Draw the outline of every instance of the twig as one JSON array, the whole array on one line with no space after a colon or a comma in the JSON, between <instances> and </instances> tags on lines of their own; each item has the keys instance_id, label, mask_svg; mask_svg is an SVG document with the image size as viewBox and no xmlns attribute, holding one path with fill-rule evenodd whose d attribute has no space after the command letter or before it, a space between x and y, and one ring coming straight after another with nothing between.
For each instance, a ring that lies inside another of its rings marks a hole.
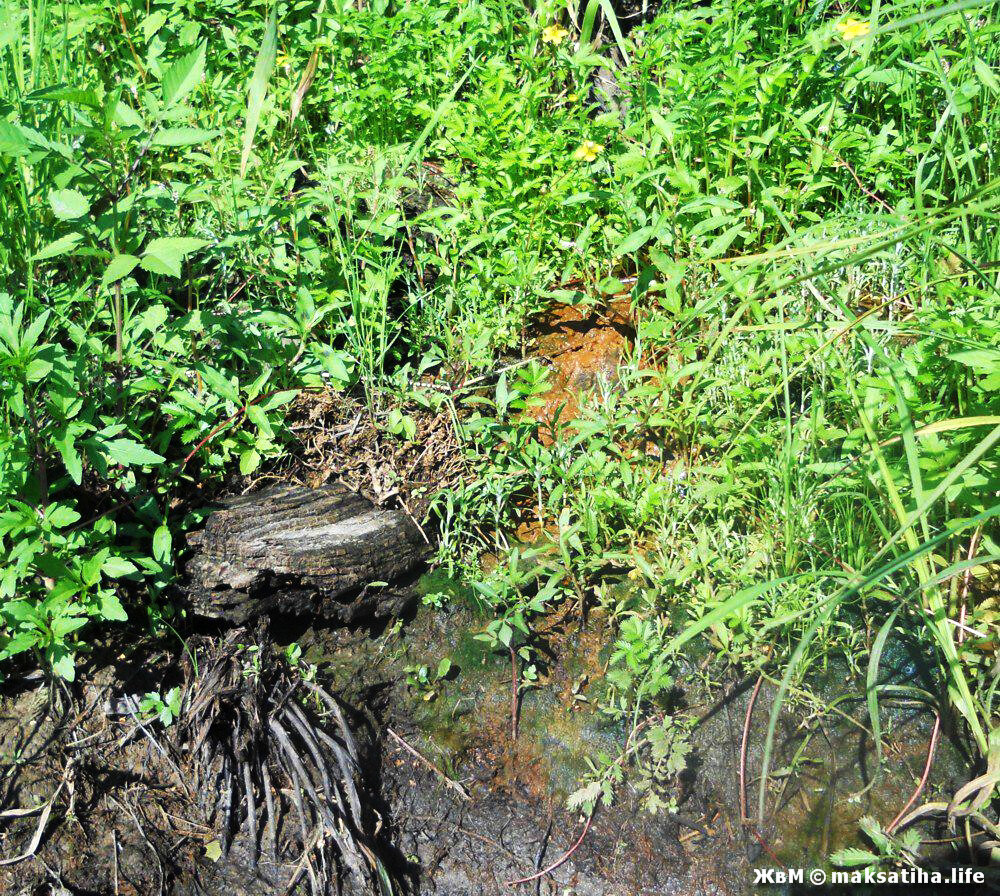
<instances>
[{"instance_id":1,"label":"twig","mask_svg":"<svg viewBox=\"0 0 1000 896\"><path fill-rule=\"evenodd\" d=\"M928 780L933 762L937 741L940 729L940 714L935 714L935 720L928 748L927 757L923 773L917 787L904 807L887 827L885 832L890 834L894 831L907 812L916 801L922 792Z\"/></svg>"},{"instance_id":2,"label":"twig","mask_svg":"<svg viewBox=\"0 0 1000 896\"><path fill-rule=\"evenodd\" d=\"M511 887L524 883L531 882L544 876L552 872L566 862L580 846L585 838L589 830L596 810L596 806L588 816L583 829L579 837L569 850L549 866L534 874L523 878L505 882L505 885Z\"/></svg>"},{"instance_id":3,"label":"twig","mask_svg":"<svg viewBox=\"0 0 1000 896\"><path fill-rule=\"evenodd\" d=\"M400 503L408 517L416 527L424 541L429 546L431 542L422 526L411 511L402 495L398 495Z\"/></svg>"},{"instance_id":4,"label":"twig","mask_svg":"<svg viewBox=\"0 0 1000 896\"><path fill-rule=\"evenodd\" d=\"M969 567L965 572L960 603L960 611L958 624L959 630L958 640L960 645L964 642L966 628L967 600L971 581L972 567ZM974 532L970 540L967 556L967 561L971 561L977 548L983 529L981 524ZM977 632L967 629L979 637L986 637Z\"/></svg>"},{"instance_id":5,"label":"twig","mask_svg":"<svg viewBox=\"0 0 1000 896\"><path fill-rule=\"evenodd\" d=\"M785 865L773 851L758 830L754 829L751 832L762 848L767 854L771 860L784 869Z\"/></svg>"},{"instance_id":6,"label":"twig","mask_svg":"<svg viewBox=\"0 0 1000 896\"><path fill-rule=\"evenodd\" d=\"M909 809L916 801L926 785L933 763L936 746L940 730L940 713L935 713L935 720L928 747L927 756L923 773L917 787L904 807L887 827L886 832L891 834L897 827ZM965 571L960 602L959 621L955 624L958 629L958 643L962 646L967 631L980 636L978 632L966 626L967 600L971 579L972 567ZM982 530L981 526L975 530L970 540L966 560L971 561L975 553Z\"/></svg>"},{"instance_id":7,"label":"twig","mask_svg":"<svg viewBox=\"0 0 1000 896\"><path fill-rule=\"evenodd\" d=\"M145 82L146 78L146 72L140 60L129 34L120 4L116 2L117 11L122 33L127 43L135 61L143 81Z\"/></svg>"},{"instance_id":8,"label":"twig","mask_svg":"<svg viewBox=\"0 0 1000 896\"><path fill-rule=\"evenodd\" d=\"M517 663L517 655L512 645L509 647L511 662L511 722L512 744L516 744L518 736L519 708L519 689Z\"/></svg>"},{"instance_id":9,"label":"twig","mask_svg":"<svg viewBox=\"0 0 1000 896\"><path fill-rule=\"evenodd\" d=\"M436 765L413 747L390 727L386 727L386 732L402 747L412 756L418 760L439 776L447 786L455 791L465 800L471 800L470 795L463 785L446 774Z\"/></svg>"},{"instance_id":10,"label":"twig","mask_svg":"<svg viewBox=\"0 0 1000 896\"><path fill-rule=\"evenodd\" d=\"M740 812L741 822L746 823L750 821L747 815L746 776L747 757L749 736L753 710L764 678L762 673L758 678L747 707L742 737L739 765L739 782Z\"/></svg>"},{"instance_id":11,"label":"twig","mask_svg":"<svg viewBox=\"0 0 1000 896\"><path fill-rule=\"evenodd\" d=\"M112 842L113 864L114 896L119 896L119 870L117 832L115 828L112 828Z\"/></svg>"},{"instance_id":12,"label":"twig","mask_svg":"<svg viewBox=\"0 0 1000 896\"><path fill-rule=\"evenodd\" d=\"M163 862L157 849L149 839L141 822L137 814L130 806L114 797L109 795L109 799L130 815L141 837L151 852L152 852L157 864L159 886L157 891L161 894L165 893L165 874Z\"/></svg>"},{"instance_id":13,"label":"twig","mask_svg":"<svg viewBox=\"0 0 1000 896\"><path fill-rule=\"evenodd\" d=\"M545 854L553 826L553 819L550 808L549 818L545 832L539 844L539 848L536 854L534 868L536 872L541 868L541 864ZM535 892L536 896L540 896L541 878L538 878L535 883Z\"/></svg>"},{"instance_id":14,"label":"twig","mask_svg":"<svg viewBox=\"0 0 1000 896\"><path fill-rule=\"evenodd\" d=\"M291 877L283 892L283 896L286 896L294 890L306 869L307 865L309 866L310 874L312 874L311 865L309 862L309 857L319 844L324 837L324 828L322 824L318 824L308 842L304 843L304 848Z\"/></svg>"}]
</instances>

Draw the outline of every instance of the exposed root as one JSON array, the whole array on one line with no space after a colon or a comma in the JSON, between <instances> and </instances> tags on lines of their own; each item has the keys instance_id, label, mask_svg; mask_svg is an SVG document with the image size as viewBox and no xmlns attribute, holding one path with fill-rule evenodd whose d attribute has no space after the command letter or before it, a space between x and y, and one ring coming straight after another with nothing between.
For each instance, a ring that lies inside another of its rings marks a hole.
<instances>
[{"instance_id":1,"label":"exposed root","mask_svg":"<svg viewBox=\"0 0 1000 896\"><path fill-rule=\"evenodd\" d=\"M248 638L245 632L234 632L209 648L209 656L200 658L200 675L188 664L184 701L185 709L172 733L176 750L185 746L198 765L197 774L204 781L218 781L219 801L214 811L222 853L227 854L238 836L245 833L249 840L253 866L263 852L262 829L266 830L267 851L273 861L286 861L294 865L290 889L307 876L310 893L334 893L339 883L351 882L350 891L377 892L385 873L374 851L371 814L359 790L360 763L356 741L336 700L320 687L303 681L261 638L253 647L237 642ZM283 828L282 819L293 810L292 829Z\"/></svg>"}]
</instances>

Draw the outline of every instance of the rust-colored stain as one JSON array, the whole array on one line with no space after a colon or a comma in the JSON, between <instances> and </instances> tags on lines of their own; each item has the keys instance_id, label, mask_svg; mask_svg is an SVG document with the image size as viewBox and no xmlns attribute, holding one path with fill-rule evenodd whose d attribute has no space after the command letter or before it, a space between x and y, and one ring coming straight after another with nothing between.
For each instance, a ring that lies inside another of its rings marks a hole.
<instances>
[{"instance_id":1,"label":"rust-colored stain","mask_svg":"<svg viewBox=\"0 0 1000 896\"><path fill-rule=\"evenodd\" d=\"M544 424L551 424L560 408L559 421L574 420L579 412L578 396L580 392L598 388L602 381L613 383L624 354L636 336L629 299L619 298L604 306L560 305L539 315L531 325L531 354L549 363L553 371L550 390L544 397L544 402L528 411L533 418ZM547 443L553 436L544 426L540 437Z\"/></svg>"}]
</instances>

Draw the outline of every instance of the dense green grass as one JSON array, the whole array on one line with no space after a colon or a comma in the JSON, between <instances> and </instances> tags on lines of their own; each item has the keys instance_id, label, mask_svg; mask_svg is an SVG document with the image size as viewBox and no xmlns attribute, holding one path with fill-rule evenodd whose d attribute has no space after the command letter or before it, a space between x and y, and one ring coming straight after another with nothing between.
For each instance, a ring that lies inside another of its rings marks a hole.
<instances>
[{"instance_id":1,"label":"dense green grass","mask_svg":"<svg viewBox=\"0 0 1000 896\"><path fill-rule=\"evenodd\" d=\"M0 473L0 534L6 559L0 589L0 660L26 655L65 678L104 622L147 619L156 630L173 617L161 598L174 573L179 533L198 521L182 500L195 482L254 472L290 443L282 411L297 390L323 387L363 394L375 418L399 428L403 399L450 405L477 477L436 500L441 564L475 584L490 618L484 637L520 653L527 682L538 654L532 620L557 606L600 607L613 652L603 708L632 727L623 756L604 758L574 804L592 805L635 759L652 806L684 755L676 727L648 723L669 686L681 648L696 636L739 667L780 676L782 696L809 683L810 669L839 654L857 671L874 736L880 743L881 650L891 638L936 658L938 679L909 692L948 715L980 758L990 754L998 719L994 667L1000 475L1000 269L998 263L1000 56L996 3L863 3L847 15L824 3L672 3L626 33L600 3L530 8L491 0L350 4L331 2L25 0L0 9ZM472 393L420 375L459 369L483 377L519 350L526 319L556 302L600 303L629 291L639 334L618 383L585 401L582 419L550 444L520 411L546 386L539 364L516 366ZM542 525L543 541L520 548L512 535L527 506ZM478 570L483 550L503 560L485 580ZM607 67L618 83L609 100L595 75ZM757 797L765 813L767 767Z\"/></svg>"}]
</instances>

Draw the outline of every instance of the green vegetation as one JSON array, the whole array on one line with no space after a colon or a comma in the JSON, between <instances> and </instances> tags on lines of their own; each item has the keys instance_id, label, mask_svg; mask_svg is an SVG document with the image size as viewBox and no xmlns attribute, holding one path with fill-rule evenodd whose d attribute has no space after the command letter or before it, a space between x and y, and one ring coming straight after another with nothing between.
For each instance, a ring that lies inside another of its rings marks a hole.
<instances>
[{"instance_id":1,"label":"green vegetation","mask_svg":"<svg viewBox=\"0 0 1000 896\"><path fill-rule=\"evenodd\" d=\"M437 564L474 587L488 643L512 658L524 689L538 676L537 619L556 610L603 629L610 651L603 708L628 731L620 756L601 757L573 804L591 808L631 767L654 808L665 803L657 787L684 765L684 723L661 712L682 656L695 639L743 670L771 675L780 686L754 809L763 817L777 711L784 699L807 699L811 674L838 656L856 673L881 756L880 702L905 689L952 721L978 760L999 760L996 646L1000 497L1000 6L983 1L861 3L848 16L827 3L669 3L634 28L605 1L530 6L493 0L429 0L423 3L260 0L21 0L0 8L0 606L0 659L74 678L76 658L112 624L141 623L169 638L180 620L167 598L182 540L214 486L262 470L292 444L286 409L298 391L328 389L362 395L373 419L402 439L415 439L413 407L449 408L471 468L469 481L436 497L430 523L441 531ZM541 424L527 411L548 388L544 359L521 359L533 315L560 302L603 306L615 296L630 299L637 335L616 379L584 399L578 419ZM933 661L934 681L889 681L880 660L894 641ZM448 665L413 670L421 689L447 688ZM538 539L525 546L515 533L532 522ZM174 718L169 698L143 707Z\"/></svg>"}]
</instances>

